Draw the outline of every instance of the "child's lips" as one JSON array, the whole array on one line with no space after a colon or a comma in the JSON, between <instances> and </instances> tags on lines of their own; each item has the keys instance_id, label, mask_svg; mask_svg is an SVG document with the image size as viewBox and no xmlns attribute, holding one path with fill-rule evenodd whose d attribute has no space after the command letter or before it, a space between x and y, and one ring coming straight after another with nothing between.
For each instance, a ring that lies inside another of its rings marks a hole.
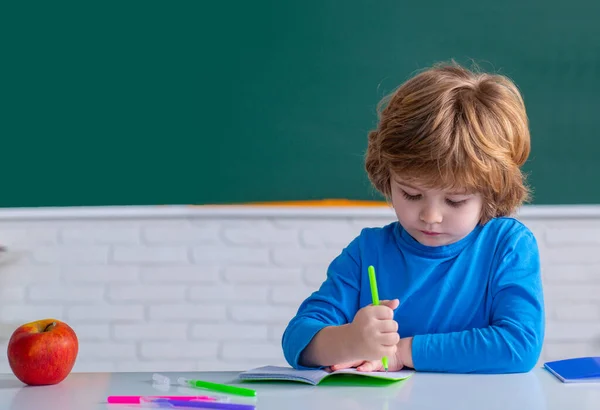
<instances>
[{"instance_id":1,"label":"child's lips","mask_svg":"<svg viewBox=\"0 0 600 410\"><path fill-rule=\"evenodd\" d=\"M435 236L440 235L442 234L438 232L426 231L421 230L422 233L429 236Z\"/></svg>"}]
</instances>

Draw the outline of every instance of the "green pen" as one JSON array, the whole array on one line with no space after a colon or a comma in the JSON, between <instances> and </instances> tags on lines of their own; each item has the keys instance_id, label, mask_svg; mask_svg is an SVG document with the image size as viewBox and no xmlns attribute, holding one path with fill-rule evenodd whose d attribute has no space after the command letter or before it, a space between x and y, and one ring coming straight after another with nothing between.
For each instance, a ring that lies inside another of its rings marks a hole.
<instances>
[{"instance_id":1,"label":"green pen","mask_svg":"<svg viewBox=\"0 0 600 410\"><path fill-rule=\"evenodd\" d=\"M371 264L368 268L368 272L369 278L372 297L372 303L376 306L380 304L379 300L378 291L374 267ZM388 358L384 356L382 359L382 363L386 372L388 371Z\"/></svg>"},{"instance_id":2,"label":"green pen","mask_svg":"<svg viewBox=\"0 0 600 410\"><path fill-rule=\"evenodd\" d=\"M206 381L189 379L181 377L178 380L178 384L185 386L198 388L205 389L225 393L249 397L253 397L256 396L256 391L251 389L221 384Z\"/></svg>"}]
</instances>

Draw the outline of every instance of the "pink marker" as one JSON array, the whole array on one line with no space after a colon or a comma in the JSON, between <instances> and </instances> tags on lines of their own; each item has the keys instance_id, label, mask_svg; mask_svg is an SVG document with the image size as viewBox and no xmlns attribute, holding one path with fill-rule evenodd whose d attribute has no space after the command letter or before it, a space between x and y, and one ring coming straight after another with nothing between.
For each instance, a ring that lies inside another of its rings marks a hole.
<instances>
[{"instance_id":1,"label":"pink marker","mask_svg":"<svg viewBox=\"0 0 600 410\"><path fill-rule=\"evenodd\" d=\"M158 399L181 400L190 401L194 400L201 401L216 401L216 398L208 396L107 396L107 402L113 404L128 404L132 403L139 404L143 401L140 399Z\"/></svg>"}]
</instances>

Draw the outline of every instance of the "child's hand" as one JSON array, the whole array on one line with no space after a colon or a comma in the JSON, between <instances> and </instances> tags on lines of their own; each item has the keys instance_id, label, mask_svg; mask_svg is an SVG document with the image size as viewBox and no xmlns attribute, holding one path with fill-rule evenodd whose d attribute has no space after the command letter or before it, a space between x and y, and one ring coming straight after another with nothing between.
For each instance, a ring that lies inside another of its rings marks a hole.
<instances>
[{"instance_id":1,"label":"child's hand","mask_svg":"<svg viewBox=\"0 0 600 410\"><path fill-rule=\"evenodd\" d=\"M360 372L368 372L385 371L381 360L374 360L372 361L358 361L351 363L345 363L334 365L329 368L331 371L335 371L350 368L356 368ZM403 367L402 363L397 361L395 356L391 356L393 357L388 358L388 371L400 371Z\"/></svg>"},{"instance_id":2,"label":"child's hand","mask_svg":"<svg viewBox=\"0 0 600 410\"><path fill-rule=\"evenodd\" d=\"M350 368L356 368L360 372L370 372L385 371L381 360L373 360L365 361L363 360L350 363L344 363L331 366L329 370L334 371ZM404 366L402 362L398 360L397 354L388 358L388 371L397 371L401 370Z\"/></svg>"},{"instance_id":3,"label":"child's hand","mask_svg":"<svg viewBox=\"0 0 600 410\"><path fill-rule=\"evenodd\" d=\"M398 371L406 367L413 367L412 360L412 337L408 337L400 340L395 356L388 357L388 371ZM328 370L333 371L350 368L357 368L358 371L370 372L379 371L384 371L383 365L381 360L359 360L359 361L337 364L329 367Z\"/></svg>"},{"instance_id":4,"label":"child's hand","mask_svg":"<svg viewBox=\"0 0 600 410\"><path fill-rule=\"evenodd\" d=\"M369 360L379 360L385 356L390 358L395 356L397 348L400 338L398 332L398 324L393 318L393 310L399 306L399 300L395 299L390 301L386 300L381 301L379 306L368 305L359 310L349 327L351 330L349 343L355 346L355 352L354 356L362 359L362 361Z\"/></svg>"}]
</instances>

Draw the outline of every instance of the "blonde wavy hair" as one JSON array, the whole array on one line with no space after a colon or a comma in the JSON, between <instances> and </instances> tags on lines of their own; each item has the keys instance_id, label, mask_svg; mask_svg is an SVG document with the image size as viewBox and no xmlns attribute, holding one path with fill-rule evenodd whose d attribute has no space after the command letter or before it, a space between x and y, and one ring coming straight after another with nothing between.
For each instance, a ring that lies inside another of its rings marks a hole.
<instances>
[{"instance_id":1,"label":"blonde wavy hair","mask_svg":"<svg viewBox=\"0 0 600 410\"><path fill-rule=\"evenodd\" d=\"M418 181L426 187L445 189L458 189L481 193L484 201L480 223L484 223L495 217L509 215L531 197L521 168L530 154L530 132L524 101L516 85L505 76L471 71L452 61L435 65L411 78L380 102L378 127L368 134L368 145L365 161L365 167L372 185L389 200L391 196L391 175L395 174L406 180Z\"/></svg>"}]
</instances>

